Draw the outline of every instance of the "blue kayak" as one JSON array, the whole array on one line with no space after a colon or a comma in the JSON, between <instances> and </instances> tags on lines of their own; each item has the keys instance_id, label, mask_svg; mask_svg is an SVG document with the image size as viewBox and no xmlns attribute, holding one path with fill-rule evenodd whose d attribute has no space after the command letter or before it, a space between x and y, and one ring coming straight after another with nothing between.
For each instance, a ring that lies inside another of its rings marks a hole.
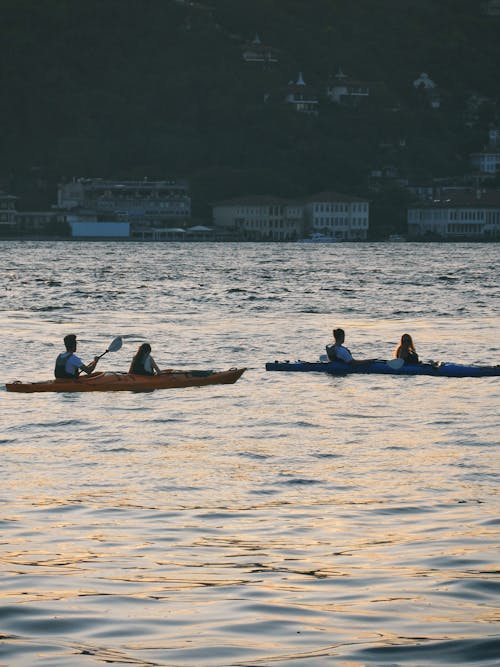
<instances>
[{"instance_id":1,"label":"blue kayak","mask_svg":"<svg viewBox=\"0 0 500 667\"><path fill-rule=\"evenodd\" d=\"M479 377L500 376L500 365L492 366L463 365L452 363L420 363L412 365L404 365L399 368L393 368L389 362L382 360L376 360L351 364L344 363L340 361L320 362L293 361L278 361L266 363L266 371L308 372L321 372L339 376L350 374L416 375L425 375L439 377Z\"/></svg>"}]
</instances>

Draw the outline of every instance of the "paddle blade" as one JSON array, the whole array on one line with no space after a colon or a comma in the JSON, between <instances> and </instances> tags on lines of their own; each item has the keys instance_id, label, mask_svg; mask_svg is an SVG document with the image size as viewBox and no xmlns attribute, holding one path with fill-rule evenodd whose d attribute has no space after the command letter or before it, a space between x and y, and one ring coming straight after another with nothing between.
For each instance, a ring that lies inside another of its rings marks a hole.
<instances>
[{"instance_id":1,"label":"paddle blade","mask_svg":"<svg viewBox=\"0 0 500 667\"><path fill-rule=\"evenodd\" d=\"M121 348L123 343L122 338L119 336L112 341L107 350L109 352L113 352L117 351Z\"/></svg>"},{"instance_id":2,"label":"paddle blade","mask_svg":"<svg viewBox=\"0 0 500 667\"><path fill-rule=\"evenodd\" d=\"M404 359L400 358L397 358L386 361L387 365L392 369L396 370L401 369L404 364Z\"/></svg>"}]
</instances>

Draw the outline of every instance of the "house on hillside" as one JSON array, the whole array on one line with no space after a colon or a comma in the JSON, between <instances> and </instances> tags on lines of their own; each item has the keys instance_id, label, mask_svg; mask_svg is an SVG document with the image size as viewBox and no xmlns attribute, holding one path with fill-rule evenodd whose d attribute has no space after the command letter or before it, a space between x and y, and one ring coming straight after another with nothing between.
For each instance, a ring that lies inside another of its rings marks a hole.
<instances>
[{"instance_id":1,"label":"house on hillside","mask_svg":"<svg viewBox=\"0 0 500 667\"><path fill-rule=\"evenodd\" d=\"M327 81L326 88L326 95L333 103L349 106L357 106L367 100L370 96L370 89L371 85L367 82L355 80L350 78L339 68L336 74Z\"/></svg>"},{"instance_id":2,"label":"house on hillside","mask_svg":"<svg viewBox=\"0 0 500 667\"><path fill-rule=\"evenodd\" d=\"M491 127L489 131L489 145L495 147L500 148L500 127L496 126L498 127Z\"/></svg>"},{"instance_id":3,"label":"house on hillside","mask_svg":"<svg viewBox=\"0 0 500 667\"><path fill-rule=\"evenodd\" d=\"M489 131L488 142L484 147L482 151L470 154L470 161L473 168L477 171L484 175L494 177L500 173L500 127L492 127Z\"/></svg>"},{"instance_id":4,"label":"house on hillside","mask_svg":"<svg viewBox=\"0 0 500 667\"><path fill-rule=\"evenodd\" d=\"M408 207L407 223L409 236L415 238L430 236L452 239L500 239L500 191L477 190L476 192L464 192L450 193L446 199L437 199L426 202L418 202Z\"/></svg>"},{"instance_id":5,"label":"house on hillside","mask_svg":"<svg viewBox=\"0 0 500 667\"><path fill-rule=\"evenodd\" d=\"M500 149L491 149L485 148L483 151L470 154L470 161L473 168L482 174L491 176L493 177L500 172Z\"/></svg>"},{"instance_id":6,"label":"house on hillside","mask_svg":"<svg viewBox=\"0 0 500 667\"><path fill-rule=\"evenodd\" d=\"M500 0L488 0L481 3L481 8L482 12L488 16L500 16Z\"/></svg>"},{"instance_id":7,"label":"house on hillside","mask_svg":"<svg viewBox=\"0 0 500 667\"><path fill-rule=\"evenodd\" d=\"M428 74L423 71L418 78L413 81L413 87L425 102L433 109L439 109L441 105L441 94L437 85L428 75Z\"/></svg>"},{"instance_id":8,"label":"house on hillside","mask_svg":"<svg viewBox=\"0 0 500 667\"><path fill-rule=\"evenodd\" d=\"M405 189L416 199L420 201L431 201L434 197L434 186L431 180L430 182L422 181L424 182L408 182Z\"/></svg>"},{"instance_id":9,"label":"house on hillside","mask_svg":"<svg viewBox=\"0 0 500 667\"><path fill-rule=\"evenodd\" d=\"M474 127L480 120L481 110L489 105L494 104L490 98L480 93L471 93L465 101L465 105L463 115L464 123L469 127Z\"/></svg>"},{"instance_id":10,"label":"house on hillside","mask_svg":"<svg viewBox=\"0 0 500 667\"><path fill-rule=\"evenodd\" d=\"M407 184L407 178L402 175L398 167L394 164L388 163L371 170L368 176L368 188L370 192L379 192L385 189L393 187L405 187Z\"/></svg>"},{"instance_id":11,"label":"house on hillside","mask_svg":"<svg viewBox=\"0 0 500 667\"><path fill-rule=\"evenodd\" d=\"M319 111L319 102L317 93L315 89L305 83L301 71L299 73L296 81L290 81L288 84L285 95L285 103L293 106L296 112L308 114L317 115Z\"/></svg>"},{"instance_id":12,"label":"house on hillside","mask_svg":"<svg viewBox=\"0 0 500 667\"><path fill-rule=\"evenodd\" d=\"M245 44L243 48L242 55L244 61L250 63L260 63L264 64L269 63L276 63L279 61L277 49L269 46L262 43L258 34L256 34L253 40Z\"/></svg>"},{"instance_id":13,"label":"house on hillside","mask_svg":"<svg viewBox=\"0 0 500 667\"><path fill-rule=\"evenodd\" d=\"M475 188L467 184L462 180L452 177L441 177L435 178L428 181L410 181L403 187L411 194L415 200L418 200L430 202L436 200L441 200L445 201L460 196L471 196L476 192Z\"/></svg>"}]
</instances>

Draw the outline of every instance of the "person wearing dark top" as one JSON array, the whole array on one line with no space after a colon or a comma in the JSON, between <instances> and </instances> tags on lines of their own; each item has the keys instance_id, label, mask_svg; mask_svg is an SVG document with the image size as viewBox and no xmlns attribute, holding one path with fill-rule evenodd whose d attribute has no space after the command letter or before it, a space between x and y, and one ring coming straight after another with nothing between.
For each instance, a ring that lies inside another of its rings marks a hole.
<instances>
[{"instance_id":1,"label":"person wearing dark top","mask_svg":"<svg viewBox=\"0 0 500 667\"><path fill-rule=\"evenodd\" d=\"M394 354L395 358L399 358L404 360L404 365L411 364L419 364L419 358L414 345L412 338L409 334L406 333L402 335L400 343L396 349Z\"/></svg>"},{"instance_id":2,"label":"person wearing dark top","mask_svg":"<svg viewBox=\"0 0 500 667\"><path fill-rule=\"evenodd\" d=\"M160 369L151 356L151 346L147 343L143 343L139 347L131 362L129 373L134 374L147 375L151 376L156 374L160 374Z\"/></svg>"}]
</instances>

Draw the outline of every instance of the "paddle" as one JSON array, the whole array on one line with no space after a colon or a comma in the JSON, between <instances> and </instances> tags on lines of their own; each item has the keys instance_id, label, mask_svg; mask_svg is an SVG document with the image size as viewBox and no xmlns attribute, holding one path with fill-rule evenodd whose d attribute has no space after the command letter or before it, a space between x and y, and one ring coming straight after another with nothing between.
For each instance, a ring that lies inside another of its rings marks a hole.
<instances>
[{"instance_id":1,"label":"paddle","mask_svg":"<svg viewBox=\"0 0 500 667\"><path fill-rule=\"evenodd\" d=\"M392 369L397 370L402 368L404 364L404 359L400 358L393 358L395 359L391 359L386 362L388 366Z\"/></svg>"},{"instance_id":2,"label":"paddle","mask_svg":"<svg viewBox=\"0 0 500 667\"><path fill-rule=\"evenodd\" d=\"M398 370L401 369L404 364L404 359L400 358L397 358L386 361L386 363L390 368L394 370ZM319 361L324 363L328 363L330 360L327 355L320 355L319 357Z\"/></svg>"},{"instance_id":3,"label":"paddle","mask_svg":"<svg viewBox=\"0 0 500 667\"><path fill-rule=\"evenodd\" d=\"M103 353L96 358L96 361L100 359L106 354L109 352L113 352L118 351L122 346L122 342L123 344L122 338L119 336L113 340L104 353Z\"/></svg>"}]
</instances>

